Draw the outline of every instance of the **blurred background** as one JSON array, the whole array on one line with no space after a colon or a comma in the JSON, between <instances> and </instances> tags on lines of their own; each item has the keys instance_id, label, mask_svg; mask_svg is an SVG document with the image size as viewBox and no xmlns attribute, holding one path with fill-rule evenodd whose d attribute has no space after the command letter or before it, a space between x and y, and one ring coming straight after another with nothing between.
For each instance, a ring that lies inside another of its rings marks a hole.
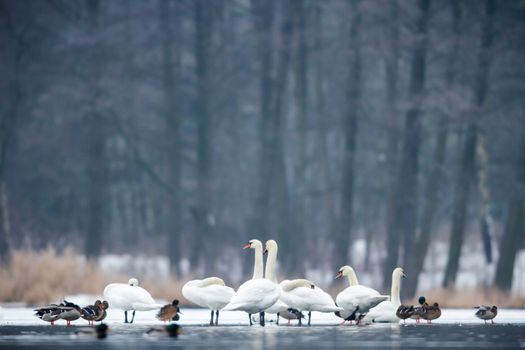
<instances>
[{"instance_id":1,"label":"blurred background","mask_svg":"<svg viewBox=\"0 0 525 350\"><path fill-rule=\"evenodd\" d=\"M341 265L353 265L361 283L388 292L393 267L403 266L408 276L401 291L405 299L423 292L432 293L446 306L465 305L477 300L525 307L525 0L436 1L428 0L176 0L172 1L76 0L0 0L0 301L44 302L71 293L100 292L106 282L136 276L160 294L173 295L187 279L218 275L234 288L251 275L253 254L240 249L251 238L278 240L280 279L307 277L326 288L344 288L332 280Z\"/></svg>"}]
</instances>

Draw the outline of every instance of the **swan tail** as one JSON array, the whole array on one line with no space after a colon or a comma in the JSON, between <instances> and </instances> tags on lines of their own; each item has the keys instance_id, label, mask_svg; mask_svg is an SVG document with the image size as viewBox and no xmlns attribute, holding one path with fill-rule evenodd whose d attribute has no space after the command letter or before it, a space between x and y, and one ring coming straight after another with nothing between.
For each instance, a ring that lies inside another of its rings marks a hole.
<instances>
[{"instance_id":1,"label":"swan tail","mask_svg":"<svg viewBox=\"0 0 525 350\"><path fill-rule=\"evenodd\" d=\"M389 299L389 296L385 295L378 295L380 296L375 296L370 298L370 301L373 306L371 307L374 307L380 303Z\"/></svg>"},{"instance_id":2,"label":"swan tail","mask_svg":"<svg viewBox=\"0 0 525 350\"><path fill-rule=\"evenodd\" d=\"M222 310L227 311L234 311L238 309L242 305L235 303L233 304L231 303L228 304L222 308Z\"/></svg>"}]
</instances>

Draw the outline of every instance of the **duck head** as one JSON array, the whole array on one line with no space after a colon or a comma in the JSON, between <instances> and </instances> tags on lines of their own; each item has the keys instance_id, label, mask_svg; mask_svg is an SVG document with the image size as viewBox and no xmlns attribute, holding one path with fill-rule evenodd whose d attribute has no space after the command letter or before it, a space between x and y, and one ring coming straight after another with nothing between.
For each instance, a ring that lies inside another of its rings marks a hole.
<instances>
[{"instance_id":1,"label":"duck head","mask_svg":"<svg viewBox=\"0 0 525 350\"><path fill-rule=\"evenodd\" d=\"M139 281L135 278L130 278L128 282L128 285L133 286L139 286Z\"/></svg>"}]
</instances>

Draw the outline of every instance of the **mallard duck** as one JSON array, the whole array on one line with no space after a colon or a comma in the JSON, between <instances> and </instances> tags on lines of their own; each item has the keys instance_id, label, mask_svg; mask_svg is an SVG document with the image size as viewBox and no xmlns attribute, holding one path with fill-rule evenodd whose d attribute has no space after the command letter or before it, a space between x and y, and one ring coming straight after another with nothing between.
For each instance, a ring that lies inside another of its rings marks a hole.
<instances>
[{"instance_id":1,"label":"mallard duck","mask_svg":"<svg viewBox=\"0 0 525 350\"><path fill-rule=\"evenodd\" d=\"M180 301L176 299L170 304L168 304L162 307L159 311L156 316L158 320L165 321L171 321L171 320L175 321L179 320L180 316L179 317L180 309L178 306L179 302Z\"/></svg>"},{"instance_id":2,"label":"mallard duck","mask_svg":"<svg viewBox=\"0 0 525 350\"><path fill-rule=\"evenodd\" d=\"M287 310L277 313L278 317L282 317L288 320L288 325L290 325L290 321L293 320L300 320L305 318L305 317L302 312L300 312L297 310L292 308L288 308Z\"/></svg>"},{"instance_id":3,"label":"mallard duck","mask_svg":"<svg viewBox=\"0 0 525 350\"><path fill-rule=\"evenodd\" d=\"M82 309L77 305L73 303L65 301L60 305L59 310L60 308L59 318L67 321L67 326L70 326L72 321L76 320L81 317L82 313Z\"/></svg>"},{"instance_id":4,"label":"mallard duck","mask_svg":"<svg viewBox=\"0 0 525 350\"><path fill-rule=\"evenodd\" d=\"M410 317L414 314L415 310L414 306L412 305L408 306L404 305L400 305L397 310L396 312L396 316L400 319L404 320L405 324L406 323L406 319Z\"/></svg>"},{"instance_id":5,"label":"mallard duck","mask_svg":"<svg viewBox=\"0 0 525 350\"><path fill-rule=\"evenodd\" d=\"M96 300L94 304L93 305L89 305L83 308L82 309L82 313L81 317L86 320L87 320L89 325L93 324L93 323L100 315L103 311L102 307L101 306L102 302L100 300Z\"/></svg>"},{"instance_id":6,"label":"mallard duck","mask_svg":"<svg viewBox=\"0 0 525 350\"><path fill-rule=\"evenodd\" d=\"M55 304L51 304L41 308L34 309L35 313L35 317L36 316L42 320L51 323L51 325L54 325L54 322L60 319L60 314L61 312L60 305Z\"/></svg>"},{"instance_id":7,"label":"mallard duck","mask_svg":"<svg viewBox=\"0 0 525 350\"><path fill-rule=\"evenodd\" d=\"M109 305L109 304L106 300L102 301L99 307L101 308L101 313L99 313L99 316L93 321L100 322L106 318L107 314L106 310L108 309Z\"/></svg>"},{"instance_id":8,"label":"mallard duck","mask_svg":"<svg viewBox=\"0 0 525 350\"><path fill-rule=\"evenodd\" d=\"M419 308L418 313L420 317L428 321L426 322L428 323L432 323L432 320L439 318L441 315L441 310L438 303L436 302L431 305L425 304Z\"/></svg>"},{"instance_id":9,"label":"mallard duck","mask_svg":"<svg viewBox=\"0 0 525 350\"><path fill-rule=\"evenodd\" d=\"M175 338L179 336L178 335L182 333L182 329L179 325L175 323L171 323L163 327L154 327L149 329L146 333L148 336L157 337L161 337L166 336Z\"/></svg>"},{"instance_id":10,"label":"mallard duck","mask_svg":"<svg viewBox=\"0 0 525 350\"><path fill-rule=\"evenodd\" d=\"M420 319L420 312L422 311L421 308L425 305L429 306L428 305L428 303L426 303L426 299L423 295L418 298L418 302L420 306L414 306L414 311L410 318L416 320L416 323L419 323Z\"/></svg>"},{"instance_id":11,"label":"mallard duck","mask_svg":"<svg viewBox=\"0 0 525 350\"><path fill-rule=\"evenodd\" d=\"M77 337L91 337L95 336L99 339L103 339L107 337L107 334L109 330L109 328L105 323L101 323L94 328L90 327L83 327L74 332Z\"/></svg>"},{"instance_id":12,"label":"mallard duck","mask_svg":"<svg viewBox=\"0 0 525 350\"><path fill-rule=\"evenodd\" d=\"M491 323L494 323L493 319L497 316L498 310L497 306L491 306L493 307L487 306L482 305L474 307L478 309L475 314L476 317L485 321L485 325L487 321L487 320L491 320Z\"/></svg>"}]
</instances>

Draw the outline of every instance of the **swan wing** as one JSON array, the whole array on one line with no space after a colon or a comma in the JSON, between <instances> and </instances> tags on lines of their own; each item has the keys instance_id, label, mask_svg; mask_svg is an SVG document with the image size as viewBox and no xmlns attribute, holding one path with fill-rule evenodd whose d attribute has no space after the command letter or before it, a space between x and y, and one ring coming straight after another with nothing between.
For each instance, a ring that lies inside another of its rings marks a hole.
<instances>
[{"instance_id":1,"label":"swan wing","mask_svg":"<svg viewBox=\"0 0 525 350\"><path fill-rule=\"evenodd\" d=\"M400 322L396 315L397 308L391 301L387 300L380 303L376 306L370 309L370 310L363 319L363 322L367 323L374 322L390 322L395 323Z\"/></svg>"},{"instance_id":2,"label":"swan wing","mask_svg":"<svg viewBox=\"0 0 525 350\"><path fill-rule=\"evenodd\" d=\"M268 280L262 279L252 279L241 285L236 293L232 297L230 303L223 308L225 310L241 310L249 312L255 312L262 311L270 307L279 299L280 291L279 287L274 283Z\"/></svg>"}]
</instances>

